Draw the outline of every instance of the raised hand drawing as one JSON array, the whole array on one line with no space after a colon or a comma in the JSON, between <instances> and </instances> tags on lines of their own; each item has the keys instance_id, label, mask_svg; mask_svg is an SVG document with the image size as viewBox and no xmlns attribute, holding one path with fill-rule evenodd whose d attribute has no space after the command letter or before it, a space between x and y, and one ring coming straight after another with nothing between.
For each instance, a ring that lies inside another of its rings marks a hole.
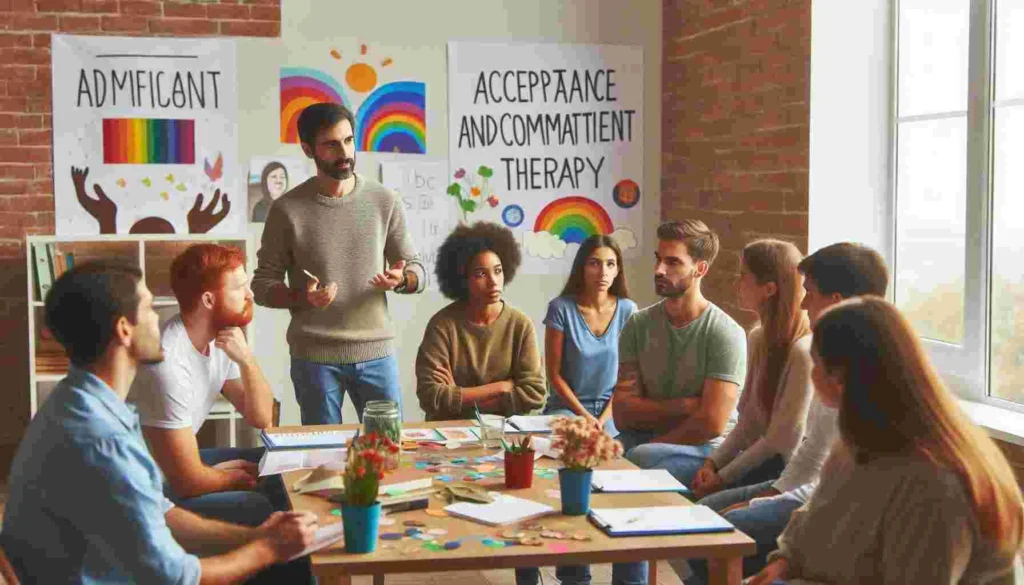
<instances>
[{"instance_id":1,"label":"raised hand drawing","mask_svg":"<svg viewBox=\"0 0 1024 585\"><path fill-rule=\"evenodd\" d=\"M116 234L116 227L117 205L105 193L99 184L95 183L93 187L98 199L93 199L86 194L86 180L89 172L88 168L79 168L71 166L71 174L78 201L87 212L98 221L100 234Z\"/></svg>"},{"instance_id":2,"label":"raised hand drawing","mask_svg":"<svg viewBox=\"0 0 1024 585\"><path fill-rule=\"evenodd\" d=\"M215 213L213 211L217 206L222 197L221 190L217 188L210 203L206 208L202 209L203 197L202 193L197 194L194 205L188 213L187 218L190 233L197 234L202 233L206 233L224 219L228 214L230 210L230 202L226 193L223 196L223 205L220 211Z\"/></svg>"}]
</instances>

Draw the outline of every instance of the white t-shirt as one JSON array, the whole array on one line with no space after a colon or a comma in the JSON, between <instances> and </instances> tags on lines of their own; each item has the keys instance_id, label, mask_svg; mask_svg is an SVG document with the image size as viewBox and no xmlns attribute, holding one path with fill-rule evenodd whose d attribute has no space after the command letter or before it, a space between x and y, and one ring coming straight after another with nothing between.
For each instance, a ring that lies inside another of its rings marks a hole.
<instances>
[{"instance_id":1,"label":"white t-shirt","mask_svg":"<svg viewBox=\"0 0 1024 585\"><path fill-rule=\"evenodd\" d=\"M203 355L193 347L179 313L163 326L161 343L164 351L164 361L159 364L141 367L131 390L132 398L136 405L143 426L167 429L179 429L191 426L193 432L197 432L209 414L226 381L240 378L241 374L237 364L230 360L226 353L210 343L208 355Z\"/></svg>"}]
</instances>

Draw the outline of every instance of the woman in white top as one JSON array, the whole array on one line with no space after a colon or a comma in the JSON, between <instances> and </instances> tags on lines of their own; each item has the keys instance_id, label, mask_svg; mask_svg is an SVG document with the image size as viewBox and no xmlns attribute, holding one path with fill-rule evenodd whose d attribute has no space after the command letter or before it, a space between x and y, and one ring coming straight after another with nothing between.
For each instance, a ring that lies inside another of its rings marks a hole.
<instances>
[{"instance_id":1,"label":"woman in white top","mask_svg":"<svg viewBox=\"0 0 1024 585\"><path fill-rule=\"evenodd\" d=\"M809 353L810 343L808 318L800 307L803 295L802 278L797 268L803 256L793 244L777 240L765 239L750 243L742 250L740 276L736 286L739 308L758 313L760 325L749 333L747 375L740 401L738 422L723 442L714 450L694 476L691 487L695 496L701 498L724 488L759 483L777 478L802 439L808 410L813 392L810 379L811 361Z\"/></svg>"},{"instance_id":2,"label":"woman in white top","mask_svg":"<svg viewBox=\"0 0 1024 585\"><path fill-rule=\"evenodd\" d=\"M822 402L839 409L840 439L824 468L818 488L808 505L794 513L768 565L750 581L754 585L767 585L778 579L790 585L813 583L844 584L1009 584L1022 582L1018 557L1024 537L1024 505L1012 469L994 442L967 418L930 363L913 329L893 305L879 298L863 297L842 302L823 313L815 326L812 348L814 386Z\"/></svg>"}]
</instances>

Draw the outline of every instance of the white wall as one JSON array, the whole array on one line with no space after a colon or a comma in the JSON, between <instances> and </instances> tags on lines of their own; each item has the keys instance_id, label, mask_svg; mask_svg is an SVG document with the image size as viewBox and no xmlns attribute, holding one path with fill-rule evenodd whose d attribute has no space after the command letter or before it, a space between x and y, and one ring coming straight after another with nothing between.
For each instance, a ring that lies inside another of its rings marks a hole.
<instances>
[{"instance_id":1,"label":"white wall","mask_svg":"<svg viewBox=\"0 0 1024 585\"><path fill-rule=\"evenodd\" d=\"M890 170L892 59L892 2L888 0L860 0L856 2L812 2L810 104L809 222L809 251L840 241L855 241L871 246L880 252L891 267L893 259Z\"/></svg>"},{"instance_id":2,"label":"white wall","mask_svg":"<svg viewBox=\"0 0 1024 585\"><path fill-rule=\"evenodd\" d=\"M450 0L426 2L422 0L377 0L373 2L287 0L282 3L282 34L279 40L239 39L239 152L243 161L255 155L302 156L298 146L279 144L278 69L281 65L312 66L316 63L303 63L300 57L316 50L326 54L334 44L349 46L352 38L368 45L370 60L392 57L396 63L428 84L428 158L447 158L446 42L456 40L629 44L644 46L645 152L645 224L653 226L659 219L660 179L660 104L662 37L661 1L653 0ZM423 420L415 395L414 360L428 318L448 302L434 290L415 296L389 295L391 314L398 332L396 344L401 369L405 420ZM289 353L285 337L288 312L256 308L254 350L268 378L282 399L282 424L298 424L299 416L288 371ZM540 336L546 303L560 291L564 277L523 275L507 287L506 299L533 317ZM628 267L629 283L640 306L651 303L654 297L648 262ZM380 162L393 154L359 153L356 164L360 172L377 176ZM642 242L641 259L654 256L651 242ZM342 416L348 423L357 420L348 401ZM258 249L261 226L255 223L250 232Z\"/></svg>"}]
</instances>

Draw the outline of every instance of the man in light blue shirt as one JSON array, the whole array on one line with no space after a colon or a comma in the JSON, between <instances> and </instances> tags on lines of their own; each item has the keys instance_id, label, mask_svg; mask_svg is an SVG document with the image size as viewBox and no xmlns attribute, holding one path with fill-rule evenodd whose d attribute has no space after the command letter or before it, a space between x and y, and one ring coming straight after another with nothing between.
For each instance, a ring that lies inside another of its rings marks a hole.
<instances>
[{"instance_id":1,"label":"man in light blue shirt","mask_svg":"<svg viewBox=\"0 0 1024 585\"><path fill-rule=\"evenodd\" d=\"M178 584L237 582L299 553L312 542L317 520L311 514L277 513L259 527L245 527L206 519L174 506L163 496L162 477L142 440L137 414L124 401L139 365L162 360L158 317L152 307L152 298L137 267L110 263L85 263L59 278L46 298L46 324L65 348L72 366L31 423L12 464L9 495L0 540L22 582L45 583L115 583ZM228 552L200 559L186 549Z\"/></svg>"}]
</instances>

